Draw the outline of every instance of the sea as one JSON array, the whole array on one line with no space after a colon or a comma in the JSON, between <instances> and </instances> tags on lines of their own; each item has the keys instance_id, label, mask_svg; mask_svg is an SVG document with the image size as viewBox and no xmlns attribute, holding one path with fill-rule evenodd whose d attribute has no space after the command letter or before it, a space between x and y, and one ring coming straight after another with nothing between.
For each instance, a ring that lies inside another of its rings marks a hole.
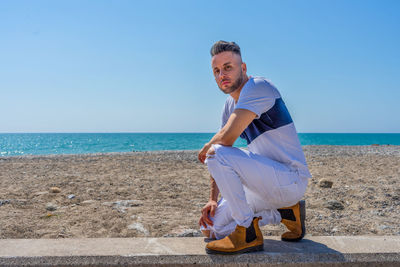
<instances>
[{"instance_id":1,"label":"sea","mask_svg":"<svg viewBox=\"0 0 400 267\"><path fill-rule=\"evenodd\" d=\"M200 150L204 144L210 140L214 133L0 133L0 157L9 156L34 155L67 154L78 154L97 153L120 152L149 151L172 150ZM299 138L302 145L378 145L400 145L400 133L299 133ZM233 146L242 147L246 146L246 142L239 138Z\"/></svg>"}]
</instances>

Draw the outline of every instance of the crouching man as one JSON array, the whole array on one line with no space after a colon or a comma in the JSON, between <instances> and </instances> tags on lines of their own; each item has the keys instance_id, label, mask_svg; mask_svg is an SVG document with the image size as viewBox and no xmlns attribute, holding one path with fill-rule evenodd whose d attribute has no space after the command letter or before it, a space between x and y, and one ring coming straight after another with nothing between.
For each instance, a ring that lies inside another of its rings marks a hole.
<instances>
[{"instance_id":1,"label":"crouching man","mask_svg":"<svg viewBox=\"0 0 400 267\"><path fill-rule=\"evenodd\" d=\"M234 42L217 41L211 49L211 63L216 82L221 91L229 95L226 100L223 112L221 129L214 136L199 152L198 157L201 162L206 164L211 175L210 199L203 209L199 222L202 232L208 237L215 240L207 244L206 249L207 253L231 254L263 250L263 237L259 227L268 224L277 224L281 222L290 230L282 235L282 241L297 241L302 239L305 233L305 202L300 200L304 195L310 175L293 121L278 90L265 78L247 76L246 64L242 62L240 47ZM239 136L247 141L247 150L231 147ZM219 193L221 193L221 200L217 200Z\"/></svg>"}]
</instances>

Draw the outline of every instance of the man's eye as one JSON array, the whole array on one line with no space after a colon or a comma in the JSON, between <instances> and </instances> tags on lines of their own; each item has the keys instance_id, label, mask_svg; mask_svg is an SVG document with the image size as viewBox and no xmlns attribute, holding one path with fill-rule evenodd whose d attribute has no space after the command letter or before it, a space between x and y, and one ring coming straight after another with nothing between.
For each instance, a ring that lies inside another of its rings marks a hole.
<instances>
[{"instance_id":1,"label":"man's eye","mask_svg":"<svg viewBox=\"0 0 400 267\"><path fill-rule=\"evenodd\" d=\"M218 74L219 72L219 70L214 70L214 74Z\"/></svg>"},{"instance_id":2,"label":"man's eye","mask_svg":"<svg viewBox=\"0 0 400 267\"><path fill-rule=\"evenodd\" d=\"M232 67L231 66L227 66L226 65L225 70L231 70Z\"/></svg>"}]
</instances>

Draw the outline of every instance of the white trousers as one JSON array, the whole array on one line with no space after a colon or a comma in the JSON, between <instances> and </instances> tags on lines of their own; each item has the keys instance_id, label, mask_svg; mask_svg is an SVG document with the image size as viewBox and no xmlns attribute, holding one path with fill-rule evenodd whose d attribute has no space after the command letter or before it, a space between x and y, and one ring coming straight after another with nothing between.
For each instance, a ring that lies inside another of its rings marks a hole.
<instances>
[{"instance_id":1,"label":"white trousers","mask_svg":"<svg viewBox=\"0 0 400 267\"><path fill-rule=\"evenodd\" d=\"M212 155L208 154L205 162L211 175L214 179L220 191L222 198L218 201L218 205L214 217L209 216L213 222L213 226L209 225L205 229L202 225L200 230L210 230L210 237L214 234L218 240L230 234L239 225L247 227L251 224L253 217L263 216L258 225L263 226L267 224L278 224L281 220L281 216L277 209L294 205L303 197L308 183L308 178L301 178L296 170L292 170L283 164L268 158L253 153L243 149L219 145L212 145L216 153Z\"/></svg>"}]
</instances>

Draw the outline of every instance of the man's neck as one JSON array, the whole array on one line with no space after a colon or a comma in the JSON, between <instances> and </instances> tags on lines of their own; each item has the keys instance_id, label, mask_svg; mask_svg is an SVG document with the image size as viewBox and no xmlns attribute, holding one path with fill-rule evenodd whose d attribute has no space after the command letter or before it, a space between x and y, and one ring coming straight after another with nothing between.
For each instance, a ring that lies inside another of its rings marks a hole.
<instances>
[{"instance_id":1,"label":"man's neck","mask_svg":"<svg viewBox=\"0 0 400 267\"><path fill-rule=\"evenodd\" d=\"M242 83L238 89L231 93L230 94L231 96L235 101L236 104L238 100L242 89L245 84L246 84L249 79L249 78L246 74Z\"/></svg>"}]
</instances>

